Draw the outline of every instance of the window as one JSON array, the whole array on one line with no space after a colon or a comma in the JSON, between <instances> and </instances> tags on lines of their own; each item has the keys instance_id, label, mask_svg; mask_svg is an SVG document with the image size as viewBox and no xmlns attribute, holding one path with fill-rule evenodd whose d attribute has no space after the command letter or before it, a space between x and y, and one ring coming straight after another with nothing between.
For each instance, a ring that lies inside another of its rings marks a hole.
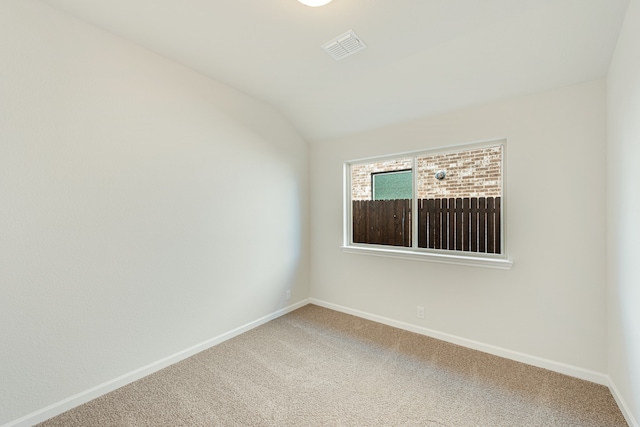
<instances>
[{"instance_id":1,"label":"window","mask_svg":"<svg viewBox=\"0 0 640 427\"><path fill-rule=\"evenodd\" d=\"M371 183L373 191L372 196L373 200L412 199L413 184L412 171L410 170L404 170L402 171L380 172L371 174L372 183Z\"/></svg>"},{"instance_id":2,"label":"window","mask_svg":"<svg viewBox=\"0 0 640 427\"><path fill-rule=\"evenodd\" d=\"M346 192L344 249L353 252L405 257L475 265L486 265L501 268L509 268L511 263L506 256L504 232L504 141L495 141L490 143L476 144L347 162L345 166L347 187Z\"/></svg>"}]
</instances>

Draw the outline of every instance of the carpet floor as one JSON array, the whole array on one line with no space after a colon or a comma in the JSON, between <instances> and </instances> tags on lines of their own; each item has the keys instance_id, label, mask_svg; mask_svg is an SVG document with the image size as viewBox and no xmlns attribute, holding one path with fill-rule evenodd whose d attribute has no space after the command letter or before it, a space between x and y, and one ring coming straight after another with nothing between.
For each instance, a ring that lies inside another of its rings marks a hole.
<instances>
[{"instance_id":1,"label":"carpet floor","mask_svg":"<svg viewBox=\"0 0 640 427\"><path fill-rule=\"evenodd\" d=\"M615 427L627 425L611 394L606 387L312 305L308 305L295 311L42 423L39 427L112 426L381 426L462 427L470 426L505 427L546 426Z\"/></svg>"}]
</instances>

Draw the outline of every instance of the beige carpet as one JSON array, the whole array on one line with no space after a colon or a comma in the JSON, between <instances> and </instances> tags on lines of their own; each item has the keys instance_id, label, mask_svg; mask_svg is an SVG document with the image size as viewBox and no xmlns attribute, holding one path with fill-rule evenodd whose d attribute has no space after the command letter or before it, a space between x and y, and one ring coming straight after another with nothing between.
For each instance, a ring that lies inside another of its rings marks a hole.
<instances>
[{"instance_id":1,"label":"beige carpet","mask_svg":"<svg viewBox=\"0 0 640 427\"><path fill-rule=\"evenodd\" d=\"M627 426L608 389L594 384L315 306L309 305L43 423L39 426L404 426L443 427L482 426L493 427L553 426L606 427Z\"/></svg>"}]
</instances>

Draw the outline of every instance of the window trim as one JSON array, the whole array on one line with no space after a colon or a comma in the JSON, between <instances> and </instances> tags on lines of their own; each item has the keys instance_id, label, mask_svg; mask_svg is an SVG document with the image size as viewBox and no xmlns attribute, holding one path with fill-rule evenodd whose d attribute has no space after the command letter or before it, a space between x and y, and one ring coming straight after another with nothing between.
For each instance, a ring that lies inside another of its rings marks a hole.
<instances>
[{"instance_id":1,"label":"window trim","mask_svg":"<svg viewBox=\"0 0 640 427\"><path fill-rule=\"evenodd\" d=\"M343 243L341 247L344 253L349 253L416 260L460 265L504 269L510 269L514 263L508 257L507 220L506 179L506 138L478 142L438 147L433 149L428 149L357 159L344 162L343 167L343 182L344 186L343 207ZM435 155L491 147L501 145L501 169L502 173L501 192L501 254L494 254L436 249L417 247L418 227L412 226L412 247L391 246L361 243L353 243L353 235L351 167L355 165L409 157L413 157L413 213L417 208L416 182L418 175L415 171L415 157L422 155Z\"/></svg>"}]
</instances>

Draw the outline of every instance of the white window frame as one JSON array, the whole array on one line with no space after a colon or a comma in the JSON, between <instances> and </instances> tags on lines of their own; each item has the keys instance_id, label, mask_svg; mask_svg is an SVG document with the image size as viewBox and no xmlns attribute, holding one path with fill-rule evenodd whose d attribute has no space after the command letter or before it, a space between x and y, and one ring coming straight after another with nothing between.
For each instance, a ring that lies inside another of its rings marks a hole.
<instances>
[{"instance_id":1,"label":"white window frame","mask_svg":"<svg viewBox=\"0 0 640 427\"><path fill-rule=\"evenodd\" d=\"M506 139L494 140L435 148L353 160L345 162L343 171L344 193L343 220L343 243L341 247L344 252L350 253L397 258L461 265L503 269L510 269L513 263L508 256L507 222L506 180ZM501 170L502 174L501 193L501 254L495 254L424 248L418 248L418 232L417 221L413 220L412 231L412 247L405 247L359 243L353 243L352 193L351 172L351 167L360 164L365 164L409 157L413 158L413 201L412 210L415 214L418 210L418 198L416 194L418 174L416 172L415 160L418 156L444 154L498 146L501 145Z\"/></svg>"}]
</instances>

